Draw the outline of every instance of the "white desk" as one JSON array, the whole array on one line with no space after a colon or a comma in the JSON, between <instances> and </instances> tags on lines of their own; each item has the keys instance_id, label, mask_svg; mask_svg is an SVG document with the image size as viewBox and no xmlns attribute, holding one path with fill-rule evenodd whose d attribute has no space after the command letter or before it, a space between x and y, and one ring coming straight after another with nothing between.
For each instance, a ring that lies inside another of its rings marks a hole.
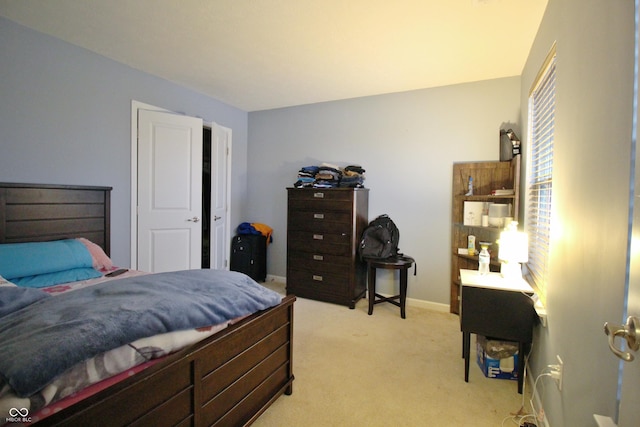
<instances>
[{"instance_id":1,"label":"white desk","mask_svg":"<svg viewBox=\"0 0 640 427\"><path fill-rule=\"evenodd\" d=\"M468 383L470 343L470 337L471 333L504 340L519 342L518 379L518 392L522 394L525 355L532 341L533 326L537 316L533 307L533 301L529 295L535 293L526 281L520 278L513 280L504 278L498 273L489 273L481 276L477 271L460 269L461 286L460 313L461 330L463 334L463 356L465 360L465 381Z\"/></svg>"},{"instance_id":2,"label":"white desk","mask_svg":"<svg viewBox=\"0 0 640 427\"><path fill-rule=\"evenodd\" d=\"M476 270L471 270L461 269L460 272L461 283L465 286L469 286L500 290L526 292L524 293L533 294L534 292L533 288L529 285L527 281L522 278L510 279L503 278L501 274L492 272L482 275Z\"/></svg>"}]
</instances>

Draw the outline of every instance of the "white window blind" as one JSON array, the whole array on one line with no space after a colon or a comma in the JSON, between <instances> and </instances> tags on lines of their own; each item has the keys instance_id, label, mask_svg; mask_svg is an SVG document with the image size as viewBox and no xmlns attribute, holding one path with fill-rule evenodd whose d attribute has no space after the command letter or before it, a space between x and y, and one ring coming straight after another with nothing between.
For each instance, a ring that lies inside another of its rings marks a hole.
<instances>
[{"instance_id":1,"label":"white window blind","mask_svg":"<svg viewBox=\"0 0 640 427\"><path fill-rule=\"evenodd\" d=\"M549 260L549 250L551 223L553 161L554 135L555 91L555 51L551 52L533 87L529 100L530 149L529 156L531 163L530 167L527 220L527 229L529 236L529 256L527 267L531 279L543 298L546 294L547 276Z\"/></svg>"}]
</instances>

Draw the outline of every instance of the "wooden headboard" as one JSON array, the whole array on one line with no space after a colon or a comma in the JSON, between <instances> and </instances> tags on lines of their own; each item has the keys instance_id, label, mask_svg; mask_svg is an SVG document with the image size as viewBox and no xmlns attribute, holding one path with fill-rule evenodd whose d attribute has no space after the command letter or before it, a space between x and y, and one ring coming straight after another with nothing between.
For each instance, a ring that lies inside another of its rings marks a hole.
<instances>
[{"instance_id":1,"label":"wooden headboard","mask_svg":"<svg viewBox=\"0 0 640 427\"><path fill-rule=\"evenodd\" d=\"M101 246L108 256L110 252L110 193L112 187L37 184L8 183L0 183L0 243L11 243L55 240L69 238L84 237Z\"/></svg>"}]
</instances>

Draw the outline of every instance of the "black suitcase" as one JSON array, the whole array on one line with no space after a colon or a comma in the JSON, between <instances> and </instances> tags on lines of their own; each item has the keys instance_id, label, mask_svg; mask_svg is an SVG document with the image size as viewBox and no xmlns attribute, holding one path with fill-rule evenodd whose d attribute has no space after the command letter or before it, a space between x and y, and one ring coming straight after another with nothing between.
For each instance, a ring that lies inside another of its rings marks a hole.
<instances>
[{"instance_id":1,"label":"black suitcase","mask_svg":"<svg viewBox=\"0 0 640 427\"><path fill-rule=\"evenodd\" d=\"M230 270L245 273L253 279L257 281L266 281L266 257L267 241L265 236L261 235L240 234L233 237L231 247L231 251Z\"/></svg>"}]
</instances>

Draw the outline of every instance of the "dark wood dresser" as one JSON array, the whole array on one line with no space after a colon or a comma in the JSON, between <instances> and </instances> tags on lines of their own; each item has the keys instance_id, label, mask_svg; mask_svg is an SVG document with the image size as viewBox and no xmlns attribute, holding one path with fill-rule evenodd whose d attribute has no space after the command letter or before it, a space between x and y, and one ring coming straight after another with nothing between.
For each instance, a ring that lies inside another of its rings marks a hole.
<instances>
[{"instance_id":1,"label":"dark wood dresser","mask_svg":"<svg viewBox=\"0 0 640 427\"><path fill-rule=\"evenodd\" d=\"M357 247L364 228L368 225L368 188L354 188L317 189L309 188L288 188L287 257L287 294L345 305L353 309L357 301L365 295L366 287L366 264L360 261L357 252Z\"/></svg>"}]
</instances>

